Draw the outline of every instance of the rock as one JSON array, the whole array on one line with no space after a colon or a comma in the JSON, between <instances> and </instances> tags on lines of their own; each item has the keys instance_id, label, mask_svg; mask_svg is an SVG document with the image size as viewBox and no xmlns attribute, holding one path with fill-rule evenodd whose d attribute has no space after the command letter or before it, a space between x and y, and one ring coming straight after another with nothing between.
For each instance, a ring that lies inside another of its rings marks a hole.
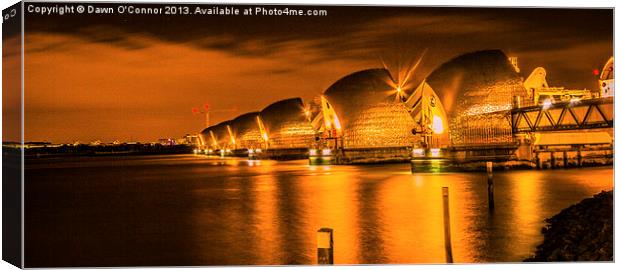
<instances>
[{"instance_id":1,"label":"rock","mask_svg":"<svg viewBox=\"0 0 620 270\"><path fill-rule=\"evenodd\" d=\"M548 224L540 230L544 237L544 242L537 247L534 256L523 261L530 262L569 261L613 261L613 191L603 191L592 198L585 199L577 204L570 206L554 216L544 220Z\"/></svg>"}]
</instances>

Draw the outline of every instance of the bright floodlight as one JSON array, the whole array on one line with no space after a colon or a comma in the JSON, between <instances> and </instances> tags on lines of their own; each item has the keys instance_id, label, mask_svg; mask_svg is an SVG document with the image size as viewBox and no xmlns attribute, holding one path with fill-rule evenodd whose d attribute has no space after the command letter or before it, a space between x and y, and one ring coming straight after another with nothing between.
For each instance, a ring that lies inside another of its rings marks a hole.
<instances>
[{"instance_id":1,"label":"bright floodlight","mask_svg":"<svg viewBox=\"0 0 620 270\"><path fill-rule=\"evenodd\" d=\"M437 115L434 115L433 118L432 129L435 134L442 134L444 131L443 123L441 117Z\"/></svg>"}]
</instances>

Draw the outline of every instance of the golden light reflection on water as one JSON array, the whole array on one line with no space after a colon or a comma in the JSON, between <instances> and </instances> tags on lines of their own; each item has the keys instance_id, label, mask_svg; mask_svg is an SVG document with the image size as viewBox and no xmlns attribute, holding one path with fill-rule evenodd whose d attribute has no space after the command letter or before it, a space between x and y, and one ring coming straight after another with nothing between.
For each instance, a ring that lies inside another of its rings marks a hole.
<instances>
[{"instance_id":1,"label":"golden light reflection on water","mask_svg":"<svg viewBox=\"0 0 620 270\"><path fill-rule=\"evenodd\" d=\"M486 178L478 178L475 174L468 177L458 174L447 174L442 178L446 182L441 186L448 186L450 189L450 209L452 241L453 256L455 262L476 262L475 255L476 245L480 240L480 234L476 227L475 221L479 218L479 211L485 211L486 209L480 209L477 204L480 200L474 186L482 182L486 182ZM441 205L440 199L440 187L432 187L432 190L437 190L436 194L432 194L437 198L437 206Z\"/></svg>"},{"instance_id":2,"label":"golden light reflection on water","mask_svg":"<svg viewBox=\"0 0 620 270\"><path fill-rule=\"evenodd\" d=\"M222 263L239 262L264 265L283 264L316 264L316 231L322 227L334 228L335 264L432 263L445 263L441 187L449 186L452 246L455 262L520 261L533 252L535 247L542 239L540 232L544 220L571 204L605 189L613 188L612 169L593 169L561 171L528 171L500 172L495 174L495 211L490 212L488 206L486 175L480 173L410 174L406 165L366 166L310 166L300 162L285 163L272 161L253 162L237 161L224 161L218 165L224 171L219 190L201 193L201 200L218 193L222 204L216 210L227 212L223 217L214 213L212 205L205 205L206 210L195 215L196 227L209 231L216 217L223 223L220 233L234 240L219 245L230 244L230 258ZM206 261L212 262L210 241L215 241L204 231L196 234ZM597 179L586 179L589 174L596 175ZM234 241L245 241L241 245Z\"/></svg>"},{"instance_id":3,"label":"golden light reflection on water","mask_svg":"<svg viewBox=\"0 0 620 270\"><path fill-rule=\"evenodd\" d=\"M272 235L273 237L260 237L256 239L258 248L257 253L265 255L263 256L260 264L279 264L280 262L275 251L281 249L278 244L279 242L275 237L277 231L276 224L277 217L276 213L277 207L276 197L277 191L274 182L278 180L271 175L267 175L259 177L254 191L258 194L256 201L256 212L255 214L257 218L256 230L258 235L268 236Z\"/></svg>"},{"instance_id":4,"label":"golden light reflection on water","mask_svg":"<svg viewBox=\"0 0 620 270\"><path fill-rule=\"evenodd\" d=\"M334 229L334 240L335 244L334 261L337 264L345 264L357 261L356 255L358 252L358 237L356 232L358 225L356 223L357 203L358 199L351 186L354 186L357 176L355 172L350 172L347 174L331 174L331 166L318 166L316 171L317 173L306 178L307 184L302 189L303 193L308 195L305 199L307 208L308 224L312 229L305 236L312 248L316 248L316 231L323 227L328 227ZM316 253L315 249L311 249L312 255L312 263L316 262Z\"/></svg>"},{"instance_id":5,"label":"golden light reflection on water","mask_svg":"<svg viewBox=\"0 0 620 270\"><path fill-rule=\"evenodd\" d=\"M449 201L450 207L452 247L455 261L464 262L474 261L472 254L473 245L477 236L472 227L472 207L468 205L472 200L472 194L468 185L462 182L458 175L448 174L418 174L407 176L397 176L403 179L393 179L384 184L382 198L382 207L385 211L385 220L388 220L385 239L390 243L387 248L390 263L440 263L445 262L444 236L443 225L441 188L445 186L449 188Z\"/></svg>"},{"instance_id":6,"label":"golden light reflection on water","mask_svg":"<svg viewBox=\"0 0 620 270\"><path fill-rule=\"evenodd\" d=\"M541 209L540 200L541 192L544 192L540 176L543 174L523 174L518 181L512 181L509 195L513 200L512 206L510 210L514 219L510 224L511 230L518 233L514 234L513 238L510 242L514 252L523 254L523 256L527 256L529 252L533 248L532 243L527 241L538 234L540 229L540 217Z\"/></svg>"},{"instance_id":7,"label":"golden light reflection on water","mask_svg":"<svg viewBox=\"0 0 620 270\"><path fill-rule=\"evenodd\" d=\"M382 206L385 210L385 219L392 222L387 223L385 242L391 243L387 251L395 263L434 262L446 261L443 250L443 223L441 197L441 193L429 194L427 191L430 186L437 187L436 191L441 191L442 181L436 181L420 175L414 175L410 181L389 181L384 187L384 196L382 196ZM415 203L423 200L425 203Z\"/></svg>"},{"instance_id":8,"label":"golden light reflection on water","mask_svg":"<svg viewBox=\"0 0 620 270\"><path fill-rule=\"evenodd\" d=\"M43 233L52 229L55 233L34 234L36 243L47 243L63 247L62 252L43 248L31 253L42 264L55 251L54 263L60 258L65 265L144 265L151 262L160 265L257 265L316 264L316 231L322 227L334 228L335 261L338 264L418 263L444 263L441 187L449 186L453 254L455 263L484 262L519 262L532 253L542 238L540 232L545 220L567 207L604 190L613 189L613 169L609 167L557 170L496 172L494 176L495 188L495 210L489 212L486 175L481 173L411 174L409 164L393 164L358 166L309 166L307 161L284 162L264 160L256 161L228 158L206 158L189 155L175 156L72 158L49 165L38 163L31 164L30 170L37 170L38 179L30 184L32 198L39 198L36 211L28 212L43 223L33 222L27 226ZM84 250L96 250L106 255L94 262L84 256L74 256ZM76 224L83 224L69 231L65 230ZM88 182L77 176L89 175ZM29 245L40 248L46 245ZM82 241L78 246L75 239Z\"/></svg>"}]
</instances>

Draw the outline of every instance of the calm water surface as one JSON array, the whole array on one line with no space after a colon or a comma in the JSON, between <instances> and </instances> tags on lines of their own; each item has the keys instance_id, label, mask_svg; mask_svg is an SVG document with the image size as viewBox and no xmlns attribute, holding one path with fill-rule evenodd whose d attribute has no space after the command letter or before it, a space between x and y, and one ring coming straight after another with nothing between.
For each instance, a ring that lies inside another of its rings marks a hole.
<instances>
[{"instance_id":1,"label":"calm water surface","mask_svg":"<svg viewBox=\"0 0 620 270\"><path fill-rule=\"evenodd\" d=\"M360 166L309 166L306 161L248 161L240 159L213 159L190 155L175 156L50 158L27 160L25 200L26 205L25 228L26 267L54 266L247 265L312 264L316 262L316 231L322 227L334 228L335 260L336 264L445 263L442 213L441 186L449 186L453 252L455 262L503 262L520 261L531 254L542 240L540 232L544 220L570 205L601 191L614 188L612 167L586 169L495 172L495 212L489 213L487 203L486 176L480 173L410 174L408 164Z\"/></svg>"}]
</instances>

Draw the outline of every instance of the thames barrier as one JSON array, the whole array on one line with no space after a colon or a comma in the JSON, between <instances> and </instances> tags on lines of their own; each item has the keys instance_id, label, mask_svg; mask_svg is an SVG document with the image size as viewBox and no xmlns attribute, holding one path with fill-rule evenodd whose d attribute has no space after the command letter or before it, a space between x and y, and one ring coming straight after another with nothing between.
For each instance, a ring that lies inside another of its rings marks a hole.
<instances>
[{"instance_id":1,"label":"thames barrier","mask_svg":"<svg viewBox=\"0 0 620 270\"><path fill-rule=\"evenodd\" d=\"M249 112L232 119L206 128L199 133L200 147L194 152L208 155L246 157L250 159L309 159L310 165L410 162L412 172L439 172L455 170L482 170L489 161L495 169L519 168L561 168L613 164L613 57L606 63L598 79L600 88L596 91L549 86L544 67L537 67L527 78L522 74L516 57L509 57L500 50L485 50L460 55L439 66L416 86L405 80L398 82L386 68L368 69L352 73L335 82L320 95L310 101L294 98L278 101L256 112Z\"/></svg>"}]
</instances>

